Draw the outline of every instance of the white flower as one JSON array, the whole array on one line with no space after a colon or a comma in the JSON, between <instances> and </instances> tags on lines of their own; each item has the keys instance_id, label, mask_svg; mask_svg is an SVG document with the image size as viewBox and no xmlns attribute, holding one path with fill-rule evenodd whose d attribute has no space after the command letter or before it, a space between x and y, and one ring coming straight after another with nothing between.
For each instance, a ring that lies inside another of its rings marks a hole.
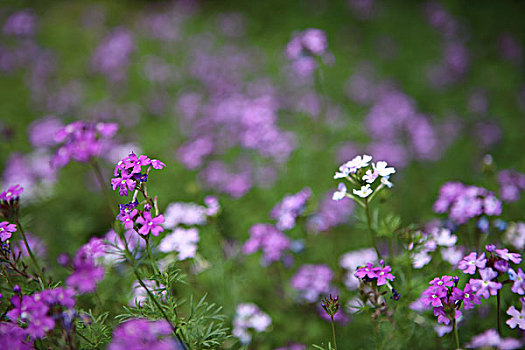
<instances>
[{"instance_id":1,"label":"white flower","mask_svg":"<svg viewBox=\"0 0 525 350\"><path fill-rule=\"evenodd\" d=\"M351 162L349 162L342 164L339 168L339 172L336 172L334 176L334 179L345 178L349 175L350 171L350 169L348 165Z\"/></svg>"},{"instance_id":2,"label":"white flower","mask_svg":"<svg viewBox=\"0 0 525 350\"><path fill-rule=\"evenodd\" d=\"M334 179L343 178L347 177L351 173L355 173L359 169L368 166L368 164L372 158L371 156L367 155L357 156L352 159L352 160L347 162L343 164L339 167L339 172L335 172Z\"/></svg>"},{"instance_id":3,"label":"white flower","mask_svg":"<svg viewBox=\"0 0 525 350\"><path fill-rule=\"evenodd\" d=\"M362 198L366 198L367 197L373 192L368 183L367 185L363 186L362 186L360 190L353 189L353 193L358 196Z\"/></svg>"},{"instance_id":4,"label":"white flower","mask_svg":"<svg viewBox=\"0 0 525 350\"><path fill-rule=\"evenodd\" d=\"M355 168L356 169L352 172L355 172L355 170L368 166L368 164L372 159L372 157L368 155L364 155L360 156L357 156L355 157L350 161L351 165L351 169Z\"/></svg>"},{"instance_id":5,"label":"white flower","mask_svg":"<svg viewBox=\"0 0 525 350\"><path fill-rule=\"evenodd\" d=\"M386 176L381 178L381 183L389 188L390 188L394 185L389 181L389 176Z\"/></svg>"},{"instance_id":6,"label":"white flower","mask_svg":"<svg viewBox=\"0 0 525 350\"><path fill-rule=\"evenodd\" d=\"M378 172L374 170L373 172L370 168L369 170L367 170L365 174L362 178L362 179L368 183L372 183L376 180L378 176Z\"/></svg>"},{"instance_id":7,"label":"white flower","mask_svg":"<svg viewBox=\"0 0 525 350\"><path fill-rule=\"evenodd\" d=\"M387 162L383 161L380 161L376 163L376 169L379 175L383 177L388 176L395 173L396 172L394 168L392 167L387 167Z\"/></svg>"},{"instance_id":8,"label":"white flower","mask_svg":"<svg viewBox=\"0 0 525 350\"><path fill-rule=\"evenodd\" d=\"M332 198L333 200L338 201L346 197L347 190L346 186L342 183L341 182L338 186L338 190L333 193Z\"/></svg>"},{"instance_id":9,"label":"white flower","mask_svg":"<svg viewBox=\"0 0 525 350\"><path fill-rule=\"evenodd\" d=\"M456 243L458 238L457 236L452 234L450 230L445 228L435 228L437 229L433 230L432 235L437 245L449 247L454 246Z\"/></svg>"}]
</instances>

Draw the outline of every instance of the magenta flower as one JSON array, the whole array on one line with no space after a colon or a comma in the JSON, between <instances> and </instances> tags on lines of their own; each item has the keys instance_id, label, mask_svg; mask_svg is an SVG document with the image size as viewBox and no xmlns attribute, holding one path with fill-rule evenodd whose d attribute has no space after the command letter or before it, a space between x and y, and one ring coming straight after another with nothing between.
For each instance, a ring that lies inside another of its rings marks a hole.
<instances>
[{"instance_id":1,"label":"magenta flower","mask_svg":"<svg viewBox=\"0 0 525 350\"><path fill-rule=\"evenodd\" d=\"M23 187L17 184L17 185L9 187L8 189L0 193L0 200L7 201L12 200L10 199L15 199L20 196L20 195L23 191Z\"/></svg>"},{"instance_id":2,"label":"magenta flower","mask_svg":"<svg viewBox=\"0 0 525 350\"><path fill-rule=\"evenodd\" d=\"M516 264L518 264L520 263L522 259L520 254L516 253L509 253L508 249L496 249L496 255L507 261L510 261Z\"/></svg>"},{"instance_id":3,"label":"magenta flower","mask_svg":"<svg viewBox=\"0 0 525 350\"><path fill-rule=\"evenodd\" d=\"M524 298L521 298L520 301L522 305L522 307L521 312L517 310L514 306L510 306L508 310L506 312L509 316L513 316L511 318L506 321L506 322L509 326L510 327L514 329L517 325L520 329L525 330L525 302Z\"/></svg>"},{"instance_id":4,"label":"magenta flower","mask_svg":"<svg viewBox=\"0 0 525 350\"><path fill-rule=\"evenodd\" d=\"M510 273L510 270L513 270L509 268L509 274L514 281L512 288L511 286L511 291L515 293L520 295L524 295L525 293L525 274L521 268L519 268L517 273Z\"/></svg>"},{"instance_id":5,"label":"magenta flower","mask_svg":"<svg viewBox=\"0 0 525 350\"><path fill-rule=\"evenodd\" d=\"M502 288L502 283L491 281L499 274L491 268L487 268L479 271L482 279L470 279L469 282L472 288L476 293L476 295L482 296L484 299L488 299L490 295L496 295L498 290Z\"/></svg>"},{"instance_id":6,"label":"magenta flower","mask_svg":"<svg viewBox=\"0 0 525 350\"><path fill-rule=\"evenodd\" d=\"M14 323L8 322L0 322L0 338L5 349L9 349L28 350L34 349L31 342L27 342L27 335L24 329L15 325Z\"/></svg>"},{"instance_id":7,"label":"magenta flower","mask_svg":"<svg viewBox=\"0 0 525 350\"><path fill-rule=\"evenodd\" d=\"M128 194L128 190L130 191L134 190L136 183L137 182L133 180L129 177L127 177L123 175L123 177L115 178L111 179L111 182L113 190L119 189L119 195L123 196L127 196Z\"/></svg>"},{"instance_id":8,"label":"magenta flower","mask_svg":"<svg viewBox=\"0 0 525 350\"><path fill-rule=\"evenodd\" d=\"M0 238L2 242L4 242L12 237L12 233L17 231L16 226L15 224L10 224L6 221L2 221L4 222L0 222Z\"/></svg>"},{"instance_id":9,"label":"magenta flower","mask_svg":"<svg viewBox=\"0 0 525 350\"><path fill-rule=\"evenodd\" d=\"M373 265L372 263L366 263L368 264L364 267L360 267L356 270L355 275L358 278L362 279L366 277L371 279L379 277L377 276L376 270Z\"/></svg>"},{"instance_id":10,"label":"magenta flower","mask_svg":"<svg viewBox=\"0 0 525 350\"><path fill-rule=\"evenodd\" d=\"M379 286L383 285L387 283L387 279L391 281L392 281L396 278L390 273L391 271L391 267L387 265L388 266L382 267L375 267L374 269L377 276L377 286Z\"/></svg>"},{"instance_id":11,"label":"magenta flower","mask_svg":"<svg viewBox=\"0 0 525 350\"><path fill-rule=\"evenodd\" d=\"M452 298L454 301L458 301L462 300L465 310L473 309L475 304L480 306L481 300L480 296L476 295L473 290L470 284L468 282L465 286L463 291L458 288L454 287L452 293Z\"/></svg>"},{"instance_id":12,"label":"magenta flower","mask_svg":"<svg viewBox=\"0 0 525 350\"><path fill-rule=\"evenodd\" d=\"M136 209L131 210L133 211L127 212L121 212L120 216L119 214L119 219L123 224L126 229L132 229L134 226L134 217L138 214L138 210Z\"/></svg>"},{"instance_id":13,"label":"magenta flower","mask_svg":"<svg viewBox=\"0 0 525 350\"><path fill-rule=\"evenodd\" d=\"M434 307L439 307L443 306L443 302L442 302L441 298L445 298L447 294L447 290L437 287L433 287L433 286L428 288L421 294L423 295L420 300L422 304L426 306L430 305Z\"/></svg>"},{"instance_id":14,"label":"magenta flower","mask_svg":"<svg viewBox=\"0 0 525 350\"><path fill-rule=\"evenodd\" d=\"M441 288L452 287L454 284L453 278L450 276L446 276L446 275L439 278L437 277L433 279L433 280L429 282L430 285L435 287L437 288Z\"/></svg>"},{"instance_id":15,"label":"magenta flower","mask_svg":"<svg viewBox=\"0 0 525 350\"><path fill-rule=\"evenodd\" d=\"M459 262L458 267L464 273L474 275L476 271L476 268L481 269L485 268L487 260L485 257L485 253L482 253L478 258L476 252L472 252L466 256Z\"/></svg>"},{"instance_id":16,"label":"magenta flower","mask_svg":"<svg viewBox=\"0 0 525 350\"><path fill-rule=\"evenodd\" d=\"M150 211L144 211L143 216L139 216L136 220L137 224L141 224L143 226L139 229L138 233L145 235L149 234L151 232L154 236L158 236L164 229L161 225L164 221L164 216L162 215L152 218Z\"/></svg>"},{"instance_id":17,"label":"magenta flower","mask_svg":"<svg viewBox=\"0 0 525 350\"><path fill-rule=\"evenodd\" d=\"M153 168L159 170L164 168L165 167L166 167L165 163L164 163L159 160L154 159L150 161Z\"/></svg>"}]
</instances>

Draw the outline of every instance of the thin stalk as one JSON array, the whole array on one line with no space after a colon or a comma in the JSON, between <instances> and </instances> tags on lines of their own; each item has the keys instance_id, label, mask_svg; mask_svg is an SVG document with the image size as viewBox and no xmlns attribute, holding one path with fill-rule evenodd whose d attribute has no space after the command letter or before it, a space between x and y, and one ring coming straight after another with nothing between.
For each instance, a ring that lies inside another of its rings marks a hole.
<instances>
[{"instance_id":1,"label":"thin stalk","mask_svg":"<svg viewBox=\"0 0 525 350\"><path fill-rule=\"evenodd\" d=\"M117 205L116 204L113 199L111 195L108 191L106 187L107 185L102 174L100 167L96 158L92 158L90 162L91 165L93 169L98 182L102 190L107 202L108 206L115 217L118 214L116 210Z\"/></svg>"},{"instance_id":2,"label":"thin stalk","mask_svg":"<svg viewBox=\"0 0 525 350\"><path fill-rule=\"evenodd\" d=\"M457 323L455 318L454 316L453 323L453 331L456 345L456 349L460 349L459 340L457 325Z\"/></svg>"},{"instance_id":3,"label":"thin stalk","mask_svg":"<svg viewBox=\"0 0 525 350\"><path fill-rule=\"evenodd\" d=\"M333 338L334 344L334 349L337 350L336 336L335 331L334 320L332 315L331 317L331 325Z\"/></svg>"},{"instance_id":4,"label":"thin stalk","mask_svg":"<svg viewBox=\"0 0 525 350\"><path fill-rule=\"evenodd\" d=\"M149 242L149 235L148 238L144 241L146 241L146 248L150 263L155 274L159 275L160 273L157 266L156 266L154 257L153 256L151 249L151 246Z\"/></svg>"},{"instance_id":5,"label":"thin stalk","mask_svg":"<svg viewBox=\"0 0 525 350\"><path fill-rule=\"evenodd\" d=\"M43 283L47 283L46 282L45 276L36 259L30 247L26 238L26 236L22 226L18 218L14 220L19 229L21 234L27 251L34 266L37 271L37 273Z\"/></svg>"},{"instance_id":6,"label":"thin stalk","mask_svg":"<svg viewBox=\"0 0 525 350\"><path fill-rule=\"evenodd\" d=\"M501 309L500 290L498 290L497 293L497 325L498 333L501 337L502 332L501 331Z\"/></svg>"},{"instance_id":7,"label":"thin stalk","mask_svg":"<svg viewBox=\"0 0 525 350\"><path fill-rule=\"evenodd\" d=\"M372 243L377 254L379 260L381 260L381 256L376 244L376 238L374 230L372 229L370 212L369 207L369 203L368 198L365 198L364 203L365 201L365 209L367 220L367 224Z\"/></svg>"}]
</instances>

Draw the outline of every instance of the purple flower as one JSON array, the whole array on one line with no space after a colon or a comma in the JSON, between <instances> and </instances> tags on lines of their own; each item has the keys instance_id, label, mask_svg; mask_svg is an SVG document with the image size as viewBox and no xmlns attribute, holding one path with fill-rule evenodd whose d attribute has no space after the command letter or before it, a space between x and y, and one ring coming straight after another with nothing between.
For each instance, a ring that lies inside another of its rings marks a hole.
<instances>
[{"instance_id":1,"label":"purple flower","mask_svg":"<svg viewBox=\"0 0 525 350\"><path fill-rule=\"evenodd\" d=\"M5 201L9 201L13 199L17 199L23 191L23 187L17 184L8 188L8 189L0 193L0 200Z\"/></svg>"},{"instance_id":2,"label":"purple flower","mask_svg":"<svg viewBox=\"0 0 525 350\"><path fill-rule=\"evenodd\" d=\"M96 259L105 255L107 251L107 246L102 239L94 237L86 244L79 249L75 255L73 262L73 272L66 280L66 284L81 293L87 293L92 292L96 289L96 285L104 278L105 270L103 267L97 265Z\"/></svg>"},{"instance_id":3,"label":"purple flower","mask_svg":"<svg viewBox=\"0 0 525 350\"><path fill-rule=\"evenodd\" d=\"M2 339L2 345L5 349L24 350L29 350L34 349L32 342L27 342L27 335L25 330L13 323L7 322L0 322L0 339Z\"/></svg>"},{"instance_id":4,"label":"purple flower","mask_svg":"<svg viewBox=\"0 0 525 350\"><path fill-rule=\"evenodd\" d=\"M480 305L481 301L481 297L475 294L474 295L474 291L468 282L465 286L463 291L458 288L453 287L452 295L452 299L455 301L463 300L464 309L467 310L474 308L474 304Z\"/></svg>"},{"instance_id":5,"label":"purple flower","mask_svg":"<svg viewBox=\"0 0 525 350\"><path fill-rule=\"evenodd\" d=\"M316 265L306 264L301 266L294 276L292 277L290 281L293 288L300 293L301 299L311 303L318 301L320 296L330 292L330 285L334 275L331 269L326 265Z\"/></svg>"},{"instance_id":6,"label":"purple flower","mask_svg":"<svg viewBox=\"0 0 525 350\"><path fill-rule=\"evenodd\" d=\"M144 211L143 216L139 216L136 220L136 223L142 225L138 232L143 235L147 235L151 232L152 235L157 236L165 230L161 225L164 221L164 217L162 214L158 216L152 218L150 211Z\"/></svg>"},{"instance_id":7,"label":"purple flower","mask_svg":"<svg viewBox=\"0 0 525 350\"><path fill-rule=\"evenodd\" d=\"M2 221L4 222L0 222L0 238L2 242L4 242L12 237L12 233L17 231L16 226L15 224L10 224L6 221Z\"/></svg>"},{"instance_id":8,"label":"purple flower","mask_svg":"<svg viewBox=\"0 0 525 350\"><path fill-rule=\"evenodd\" d=\"M459 262L458 267L464 273L474 275L476 271L476 268L481 269L485 268L487 260L485 257L485 253L482 253L478 258L476 252L472 252L466 256Z\"/></svg>"},{"instance_id":9,"label":"purple flower","mask_svg":"<svg viewBox=\"0 0 525 350\"><path fill-rule=\"evenodd\" d=\"M521 268L519 268L517 272L518 273L514 273L515 277L511 275L511 270L513 269L509 269L509 274L514 281L512 288L511 286L511 291L515 293L520 295L524 295L525 293L525 274Z\"/></svg>"},{"instance_id":10,"label":"purple flower","mask_svg":"<svg viewBox=\"0 0 525 350\"><path fill-rule=\"evenodd\" d=\"M430 285L436 287L436 288L440 288L442 289L448 287L452 287L454 284L453 278L450 276L446 276L446 275L439 278L437 277L433 279L433 280L429 282Z\"/></svg>"},{"instance_id":11,"label":"purple flower","mask_svg":"<svg viewBox=\"0 0 525 350\"><path fill-rule=\"evenodd\" d=\"M476 294L481 296L485 299L488 299L490 295L496 295L498 290L502 288L502 283L491 281L499 274L491 268L487 268L479 271L480 275L481 275L482 279L470 279L469 283Z\"/></svg>"},{"instance_id":12,"label":"purple flower","mask_svg":"<svg viewBox=\"0 0 525 350\"><path fill-rule=\"evenodd\" d=\"M167 166L162 162L160 160L154 159L150 161L153 168L158 170L162 169Z\"/></svg>"},{"instance_id":13,"label":"purple flower","mask_svg":"<svg viewBox=\"0 0 525 350\"><path fill-rule=\"evenodd\" d=\"M510 261L516 264L518 264L520 263L522 259L520 254L516 253L510 253L509 254L508 249L496 249L496 254L501 258L507 261Z\"/></svg>"},{"instance_id":14,"label":"purple flower","mask_svg":"<svg viewBox=\"0 0 525 350\"><path fill-rule=\"evenodd\" d=\"M506 322L509 326L510 327L514 329L517 326L521 329L525 330L525 301L522 297L520 300L522 307L521 312L517 310L514 306L510 306L509 308L506 312L509 316L513 316L511 318L506 321Z\"/></svg>"},{"instance_id":15,"label":"purple flower","mask_svg":"<svg viewBox=\"0 0 525 350\"><path fill-rule=\"evenodd\" d=\"M171 327L166 320L151 321L144 319L132 319L120 325L114 331L112 340L108 347L109 350L134 350L147 349L170 350L181 350L182 348L171 335L172 331Z\"/></svg>"},{"instance_id":16,"label":"purple flower","mask_svg":"<svg viewBox=\"0 0 525 350\"><path fill-rule=\"evenodd\" d=\"M303 212L306 205L306 202L310 197L312 193L309 188L304 188L299 192L293 195L288 195L279 203L272 209L270 214L272 218L276 219L277 221L276 227L281 230L287 230L292 228L295 226L296 218Z\"/></svg>"},{"instance_id":17,"label":"purple flower","mask_svg":"<svg viewBox=\"0 0 525 350\"><path fill-rule=\"evenodd\" d=\"M44 337L46 332L54 328L55 326L55 321L50 317L48 315L49 308L41 297L39 293L32 296L25 295L21 297L18 295L13 296L11 300L14 308L5 315L13 322L17 322L20 321L28 324L25 332L34 339Z\"/></svg>"},{"instance_id":18,"label":"purple flower","mask_svg":"<svg viewBox=\"0 0 525 350\"><path fill-rule=\"evenodd\" d=\"M130 176L126 177L124 176L121 178L112 178L111 181L112 187L115 191L118 187L119 195L123 196L127 196L128 194L128 190L130 191L134 190L136 183L136 181L132 180Z\"/></svg>"},{"instance_id":19,"label":"purple flower","mask_svg":"<svg viewBox=\"0 0 525 350\"><path fill-rule=\"evenodd\" d=\"M291 240L281 231L269 224L255 224L250 229L250 238L243 245L242 250L244 254L252 254L259 250L259 249L263 251L263 255L262 260L265 265L269 265L273 262L280 260L285 250L290 249Z\"/></svg>"},{"instance_id":20,"label":"purple flower","mask_svg":"<svg viewBox=\"0 0 525 350\"><path fill-rule=\"evenodd\" d=\"M134 209L128 212L123 212L121 211L118 218L123 224L126 229L132 229L134 226L134 218L138 213L138 209Z\"/></svg>"},{"instance_id":21,"label":"purple flower","mask_svg":"<svg viewBox=\"0 0 525 350\"><path fill-rule=\"evenodd\" d=\"M473 337L470 342L465 346L468 348L482 348L495 347L501 350L510 350L517 349L521 348L522 342L519 340L511 338L501 338L497 332L497 331L493 329L489 329L483 333Z\"/></svg>"},{"instance_id":22,"label":"purple flower","mask_svg":"<svg viewBox=\"0 0 525 350\"><path fill-rule=\"evenodd\" d=\"M265 331L271 324L271 318L267 314L263 312L253 303L242 303L237 305L233 323L233 330L232 332L233 336L239 339L241 343L248 344L251 342L252 336L248 330L252 330L259 333Z\"/></svg>"},{"instance_id":23,"label":"purple flower","mask_svg":"<svg viewBox=\"0 0 525 350\"><path fill-rule=\"evenodd\" d=\"M420 300L422 304L426 306L430 305L433 307L439 307L443 306L443 302L442 302L441 298L445 298L447 294L447 290L437 287L429 287L421 294L423 295Z\"/></svg>"}]
</instances>

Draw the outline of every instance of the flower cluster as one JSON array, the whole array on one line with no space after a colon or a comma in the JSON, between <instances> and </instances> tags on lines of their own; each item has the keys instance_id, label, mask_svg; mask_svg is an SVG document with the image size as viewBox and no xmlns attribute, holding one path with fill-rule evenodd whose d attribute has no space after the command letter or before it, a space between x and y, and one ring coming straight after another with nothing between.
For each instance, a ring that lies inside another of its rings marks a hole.
<instances>
[{"instance_id":1,"label":"flower cluster","mask_svg":"<svg viewBox=\"0 0 525 350\"><path fill-rule=\"evenodd\" d=\"M172 329L168 322L164 320L151 321L144 319L132 319L120 325L114 330L112 342L108 346L108 350L133 350L148 349L171 350L181 350L184 348L171 336Z\"/></svg>"},{"instance_id":2,"label":"flower cluster","mask_svg":"<svg viewBox=\"0 0 525 350\"><path fill-rule=\"evenodd\" d=\"M290 280L292 288L299 292L300 299L307 302L312 303L317 302L321 295L325 295L330 292L332 279L334 278L334 272L326 265L322 264L318 265L306 264L301 266L294 276Z\"/></svg>"},{"instance_id":3,"label":"flower cluster","mask_svg":"<svg viewBox=\"0 0 525 350\"><path fill-rule=\"evenodd\" d=\"M525 174L520 173L513 170L503 170L498 173L497 177L500 188L499 190L499 194L502 200L506 202L514 202L520 200L520 192L525 191Z\"/></svg>"},{"instance_id":4,"label":"flower cluster","mask_svg":"<svg viewBox=\"0 0 525 350\"><path fill-rule=\"evenodd\" d=\"M387 284L389 282L386 280L393 281L395 277L391 272L392 270L390 266L384 264L382 260L379 261L379 266L375 266L370 262L363 266L356 269L355 276L360 279L366 282L374 282L375 285L380 286Z\"/></svg>"},{"instance_id":5,"label":"flower cluster","mask_svg":"<svg viewBox=\"0 0 525 350\"><path fill-rule=\"evenodd\" d=\"M220 209L220 206L215 196L209 196L204 199L206 206L202 206L194 203L174 202L169 204L164 211L164 215L165 221L163 226L168 229L172 229L181 224L188 226L199 225L205 224L207 217L217 215Z\"/></svg>"},{"instance_id":6,"label":"flower cluster","mask_svg":"<svg viewBox=\"0 0 525 350\"><path fill-rule=\"evenodd\" d=\"M239 339L244 344L248 344L251 342L252 336L249 331L252 330L258 333L265 331L271 324L271 318L265 313L260 310L255 304L249 303L244 303L237 305L237 307L233 322L233 336Z\"/></svg>"},{"instance_id":7,"label":"flower cluster","mask_svg":"<svg viewBox=\"0 0 525 350\"><path fill-rule=\"evenodd\" d=\"M289 230L295 226L297 217L301 215L305 208L307 200L311 197L312 193L309 188L304 188L299 192L295 194L285 196L282 201L275 205L275 207L271 210L270 215L273 219L277 220L276 227L280 230Z\"/></svg>"},{"instance_id":8,"label":"flower cluster","mask_svg":"<svg viewBox=\"0 0 525 350\"><path fill-rule=\"evenodd\" d=\"M463 313L459 310L462 304L465 310L471 309L480 304L480 296L475 294L471 284L467 283L463 290L457 288L459 280L458 276L453 277L449 276L443 276L440 278L437 277L429 282L430 286L422 294L420 301L425 307L432 307L435 315L439 323L447 325L453 320L458 319Z\"/></svg>"},{"instance_id":9,"label":"flower cluster","mask_svg":"<svg viewBox=\"0 0 525 350\"><path fill-rule=\"evenodd\" d=\"M93 157L99 156L104 149L104 143L114 136L118 129L118 125L114 123L97 123L78 121L67 125L58 130L54 136L54 140L58 147L52 160L53 167L61 168L72 160L80 162L87 162Z\"/></svg>"},{"instance_id":10,"label":"flower cluster","mask_svg":"<svg viewBox=\"0 0 525 350\"><path fill-rule=\"evenodd\" d=\"M292 61L292 69L299 74L303 76L309 76L317 67L316 57L324 57L328 58L327 54L328 46L326 35L322 30L310 28L295 34L286 47L286 57Z\"/></svg>"},{"instance_id":11,"label":"flower cluster","mask_svg":"<svg viewBox=\"0 0 525 350\"><path fill-rule=\"evenodd\" d=\"M434 204L434 211L437 213L448 213L450 218L459 224L465 224L469 219L483 215L492 216L500 215L502 211L502 203L497 199L493 193L483 188L474 186L467 186L459 182L447 182L441 187L438 198Z\"/></svg>"},{"instance_id":12,"label":"flower cluster","mask_svg":"<svg viewBox=\"0 0 525 350\"><path fill-rule=\"evenodd\" d=\"M59 287L54 289L46 289L40 292L30 295L22 295L19 290L16 290L17 286L15 286L15 295L11 298L11 302L14 308L7 312L6 316L12 322L23 326L24 335L29 336L33 339L43 338L47 332L55 328L56 322L61 321L66 329L71 329L71 318L69 317L70 311L75 306L75 293L72 289Z\"/></svg>"},{"instance_id":13,"label":"flower cluster","mask_svg":"<svg viewBox=\"0 0 525 350\"><path fill-rule=\"evenodd\" d=\"M197 228L192 228L186 229L178 227L174 229L172 233L166 235L162 240L159 245L159 250L164 253L177 252L177 260L183 260L195 257L197 249L197 244L199 241L199 232Z\"/></svg>"},{"instance_id":14,"label":"flower cluster","mask_svg":"<svg viewBox=\"0 0 525 350\"><path fill-rule=\"evenodd\" d=\"M486 245L487 256L483 253L479 254L472 252L463 258L457 267L466 274L475 275L478 271L481 278L477 279L471 278L469 282L476 294L487 300L491 295L496 295L502 287L502 283L497 281L499 277L507 274L510 281L513 281L512 292L521 295L525 295L525 274L520 267L517 272L510 266L510 263L519 264L522 260L521 255L517 253L512 253L505 249L498 249L493 245Z\"/></svg>"},{"instance_id":15,"label":"flower cluster","mask_svg":"<svg viewBox=\"0 0 525 350\"><path fill-rule=\"evenodd\" d=\"M2 345L7 349L30 350L34 349L32 342L27 340L27 335L25 329L21 328L10 322L0 322L0 337L2 340Z\"/></svg>"},{"instance_id":16,"label":"flower cluster","mask_svg":"<svg viewBox=\"0 0 525 350\"><path fill-rule=\"evenodd\" d=\"M89 293L95 291L97 284L104 278L105 272L104 267L100 266L97 259L104 257L107 251L107 246L102 239L94 237L86 244L81 247L76 253L72 263L73 272L66 280L67 285L75 289L80 293Z\"/></svg>"},{"instance_id":17,"label":"flower cluster","mask_svg":"<svg viewBox=\"0 0 525 350\"><path fill-rule=\"evenodd\" d=\"M241 251L245 254L252 254L261 249L263 254L261 263L266 266L272 263L280 260L285 250L290 249L291 239L274 226L270 224L255 224L250 229L250 237L244 244Z\"/></svg>"},{"instance_id":18,"label":"flower cluster","mask_svg":"<svg viewBox=\"0 0 525 350\"><path fill-rule=\"evenodd\" d=\"M288 343L288 345L284 347L280 347L273 350L306 350L306 345L298 343Z\"/></svg>"},{"instance_id":19,"label":"flower cluster","mask_svg":"<svg viewBox=\"0 0 525 350\"><path fill-rule=\"evenodd\" d=\"M376 163L371 163L372 157L368 155L355 156L353 159L343 164L339 167L339 171L334 174L334 179L339 179L343 178L348 180L355 187L350 194L345 184L341 182L338 186L338 190L333 195L333 200L340 200L346 197L350 197L360 203L356 197L363 198L368 198L372 193L377 192L384 187L392 188L392 184L389 180L390 175L395 173L394 167L388 167L387 163L383 161L379 161ZM376 182L377 178L381 180Z\"/></svg>"},{"instance_id":20,"label":"flower cluster","mask_svg":"<svg viewBox=\"0 0 525 350\"><path fill-rule=\"evenodd\" d=\"M428 234L423 233L408 246L409 251L411 251L412 266L417 269L421 269L432 260L432 253L440 252L443 260L448 262L454 266L460 261L464 254L463 248L456 246L458 237L455 235L447 228L437 226L430 229Z\"/></svg>"},{"instance_id":21,"label":"flower cluster","mask_svg":"<svg viewBox=\"0 0 525 350\"><path fill-rule=\"evenodd\" d=\"M155 159L151 159L144 155L138 156L138 158L132 151L130 154L118 162L114 170L114 177L111 182L114 191L118 189L120 196L128 196L128 191L132 191L135 189L137 182L146 182L151 168L156 169L163 169L166 165L162 162ZM148 167L144 172L142 167Z\"/></svg>"}]
</instances>

